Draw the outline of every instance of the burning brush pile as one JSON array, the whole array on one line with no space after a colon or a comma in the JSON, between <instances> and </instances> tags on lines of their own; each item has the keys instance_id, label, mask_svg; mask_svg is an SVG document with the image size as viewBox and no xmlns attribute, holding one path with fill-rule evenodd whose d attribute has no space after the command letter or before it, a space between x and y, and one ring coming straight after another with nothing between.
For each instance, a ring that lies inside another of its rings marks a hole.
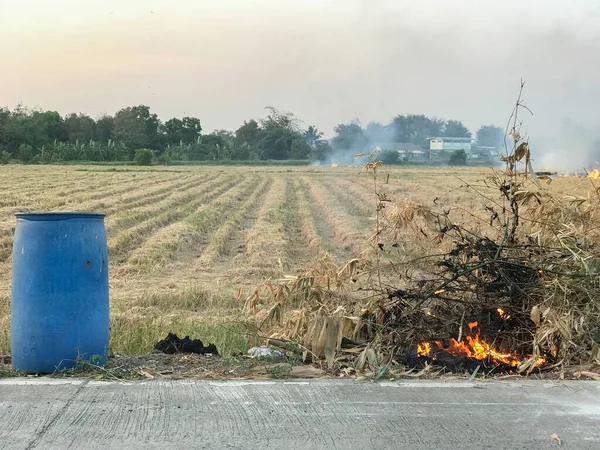
<instances>
[{"instance_id":1,"label":"burning brush pile","mask_svg":"<svg viewBox=\"0 0 600 450\"><path fill-rule=\"evenodd\" d=\"M600 363L600 192L590 180L591 195L585 198L557 197L550 193L544 177L537 177L532 170L528 143L519 135L516 114L511 134L515 146L503 159L506 170L493 172L479 184L462 186L485 199L484 214L434 203L432 207L403 202L394 204L385 193L385 182L378 182L380 166L375 153L365 168L374 178L378 201L376 227L370 256L350 261L340 268L327 258L320 261L300 275L277 281L269 281L256 289L246 302L246 313L254 318L262 335L301 349L304 359L324 363L333 370L375 371L396 364L415 369L435 366L454 373L530 373L564 366ZM406 250L420 243L429 251L418 256Z\"/></svg>"},{"instance_id":2,"label":"burning brush pile","mask_svg":"<svg viewBox=\"0 0 600 450\"><path fill-rule=\"evenodd\" d=\"M478 327L478 322L472 322L468 324L469 331L462 341L453 338L449 339L446 346L439 340L432 342L427 341L417 344L414 352L406 359L412 366L423 367L428 363L435 365L442 364L446 367L455 368L462 371L476 370L483 366L489 374L497 371L510 372L523 363L516 351L505 353L499 351L480 337L480 331ZM546 358L541 356L533 363L534 367L540 367L546 364ZM501 308L497 308L499 315L508 319L510 316L506 315Z\"/></svg>"}]
</instances>

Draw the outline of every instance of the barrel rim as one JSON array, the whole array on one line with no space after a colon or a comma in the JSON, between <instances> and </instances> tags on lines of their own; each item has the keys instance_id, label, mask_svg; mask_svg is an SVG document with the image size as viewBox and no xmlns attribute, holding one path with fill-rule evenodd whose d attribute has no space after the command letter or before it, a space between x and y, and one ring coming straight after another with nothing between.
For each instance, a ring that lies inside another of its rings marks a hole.
<instances>
[{"instance_id":1,"label":"barrel rim","mask_svg":"<svg viewBox=\"0 0 600 450\"><path fill-rule=\"evenodd\" d=\"M107 214L100 212L16 212L15 215L17 218L28 219L42 219L55 220L75 218L104 218Z\"/></svg>"}]
</instances>

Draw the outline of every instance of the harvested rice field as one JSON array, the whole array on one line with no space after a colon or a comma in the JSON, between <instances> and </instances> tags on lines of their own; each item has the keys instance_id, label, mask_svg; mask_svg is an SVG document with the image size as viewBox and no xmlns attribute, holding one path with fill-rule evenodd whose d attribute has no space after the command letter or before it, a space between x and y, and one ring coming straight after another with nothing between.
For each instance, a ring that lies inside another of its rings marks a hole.
<instances>
[{"instance_id":1,"label":"harvested rice field","mask_svg":"<svg viewBox=\"0 0 600 450\"><path fill-rule=\"evenodd\" d=\"M245 332L241 310L245 299L255 286L267 279L295 273L326 253L339 262L362 255L369 247L369 239L373 231L376 201L372 174L363 172L360 167L220 167L112 168L93 166L15 166L0 166L0 354L10 353L9 326L12 240L15 226L14 213L20 211L96 211L106 213L105 223L108 236L111 310L111 352L122 354L145 353L170 331L216 343L221 352L243 351L256 340ZM411 200L428 204L437 198L437 202L460 205L471 214L484 214L485 198L460 185L481 181L491 169L457 168L393 167L390 171L389 183L383 186L392 200ZM555 178L549 189L584 197L593 187L589 178ZM384 182L387 170L383 170L379 181Z\"/></svg>"}]
</instances>

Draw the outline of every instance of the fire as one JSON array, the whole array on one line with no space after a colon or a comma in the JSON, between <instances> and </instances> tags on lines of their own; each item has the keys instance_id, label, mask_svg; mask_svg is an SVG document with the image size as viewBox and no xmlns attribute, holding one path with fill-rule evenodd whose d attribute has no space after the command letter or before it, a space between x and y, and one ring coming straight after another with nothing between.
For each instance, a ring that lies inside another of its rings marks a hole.
<instances>
[{"instance_id":1,"label":"fire","mask_svg":"<svg viewBox=\"0 0 600 450\"><path fill-rule=\"evenodd\" d=\"M459 342L453 339L451 339L449 347L445 350L452 354L456 354L462 356L480 360L489 359L496 363L503 363L512 366L517 366L521 361L516 355L516 353L512 354L508 353L501 353L497 351L480 338L478 329L474 337L470 336L466 336L465 341ZM439 346L441 343L435 342Z\"/></svg>"},{"instance_id":2,"label":"fire","mask_svg":"<svg viewBox=\"0 0 600 450\"><path fill-rule=\"evenodd\" d=\"M597 169L592 170L594 171L588 172L586 176L589 178L596 179L600 178L600 171Z\"/></svg>"},{"instance_id":3,"label":"fire","mask_svg":"<svg viewBox=\"0 0 600 450\"><path fill-rule=\"evenodd\" d=\"M430 354L431 350L431 345L428 341L423 343L417 345L417 354L420 356L427 356Z\"/></svg>"},{"instance_id":4,"label":"fire","mask_svg":"<svg viewBox=\"0 0 600 450\"><path fill-rule=\"evenodd\" d=\"M500 317L506 320L510 319L511 316L505 313L505 311L501 308L497 308L497 312L499 313Z\"/></svg>"},{"instance_id":5,"label":"fire","mask_svg":"<svg viewBox=\"0 0 600 450\"><path fill-rule=\"evenodd\" d=\"M337 163L333 163L332 166L332 168L334 168L338 167L338 164Z\"/></svg>"},{"instance_id":6,"label":"fire","mask_svg":"<svg viewBox=\"0 0 600 450\"><path fill-rule=\"evenodd\" d=\"M502 353L480 338L480 330L477 329L474 336L466 336L464 341L459 342L452 338L447 348L439 341L433 342L438 348L458 357L467 358L471 358L479 360L489 360L498 365L502 364L514 367L518 366L522 361L515 352L511 353ZM427 342L422 342L417 345L417 352L418 356L431 356L431 343ZM545 359L541 357L534 364L536 368L545 363ZM468 324L471 331L478 326L478 322L472 322Z\"/></svg>"}]
</instances>

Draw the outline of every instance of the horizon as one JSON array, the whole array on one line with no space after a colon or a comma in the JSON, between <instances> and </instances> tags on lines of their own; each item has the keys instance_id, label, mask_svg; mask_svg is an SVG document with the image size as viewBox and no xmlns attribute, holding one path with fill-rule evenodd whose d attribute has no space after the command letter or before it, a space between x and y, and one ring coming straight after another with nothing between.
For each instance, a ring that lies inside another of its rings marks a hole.
<instances>
[{"instance_id":1,"label":"horizon","mask_svg":"<svg viewBox=\"0 0 600 450\"><path fill-rule=\"evenodd\" d=\"M38 0L14 1L0 4L0 65L3 81L0 85L1 104L12 109L19 103L31 108L57 111L63 116L74 111L96 117L138 104L148 105L163 121L173 117L192 116L200 118L204 130L236 129L243 121L264 116L266 105L292 112L307 125L314 125L330 137L336 124L359 119L364 126L372 121L386 123L399 114L425 114L432 117L461 120L474 134L480 125L494 124L503 128L513 107L521 78L526 81L524 99L535 115L523 118L530 135L555 142L565 119L597 135L600 114L594 101L600 94L600 80L595 76L600 65L600 4L590 1L556 1L551 9L539 0L479 3L475 9L468 0L447 3L440 0L430 0L415 4L401 0L306 1L302 3L272 0L205 2L182 0L175 6L157 0L121 2L109 0L96 5L67 0L49 3Z\"/></svg>"}]
</instances>

